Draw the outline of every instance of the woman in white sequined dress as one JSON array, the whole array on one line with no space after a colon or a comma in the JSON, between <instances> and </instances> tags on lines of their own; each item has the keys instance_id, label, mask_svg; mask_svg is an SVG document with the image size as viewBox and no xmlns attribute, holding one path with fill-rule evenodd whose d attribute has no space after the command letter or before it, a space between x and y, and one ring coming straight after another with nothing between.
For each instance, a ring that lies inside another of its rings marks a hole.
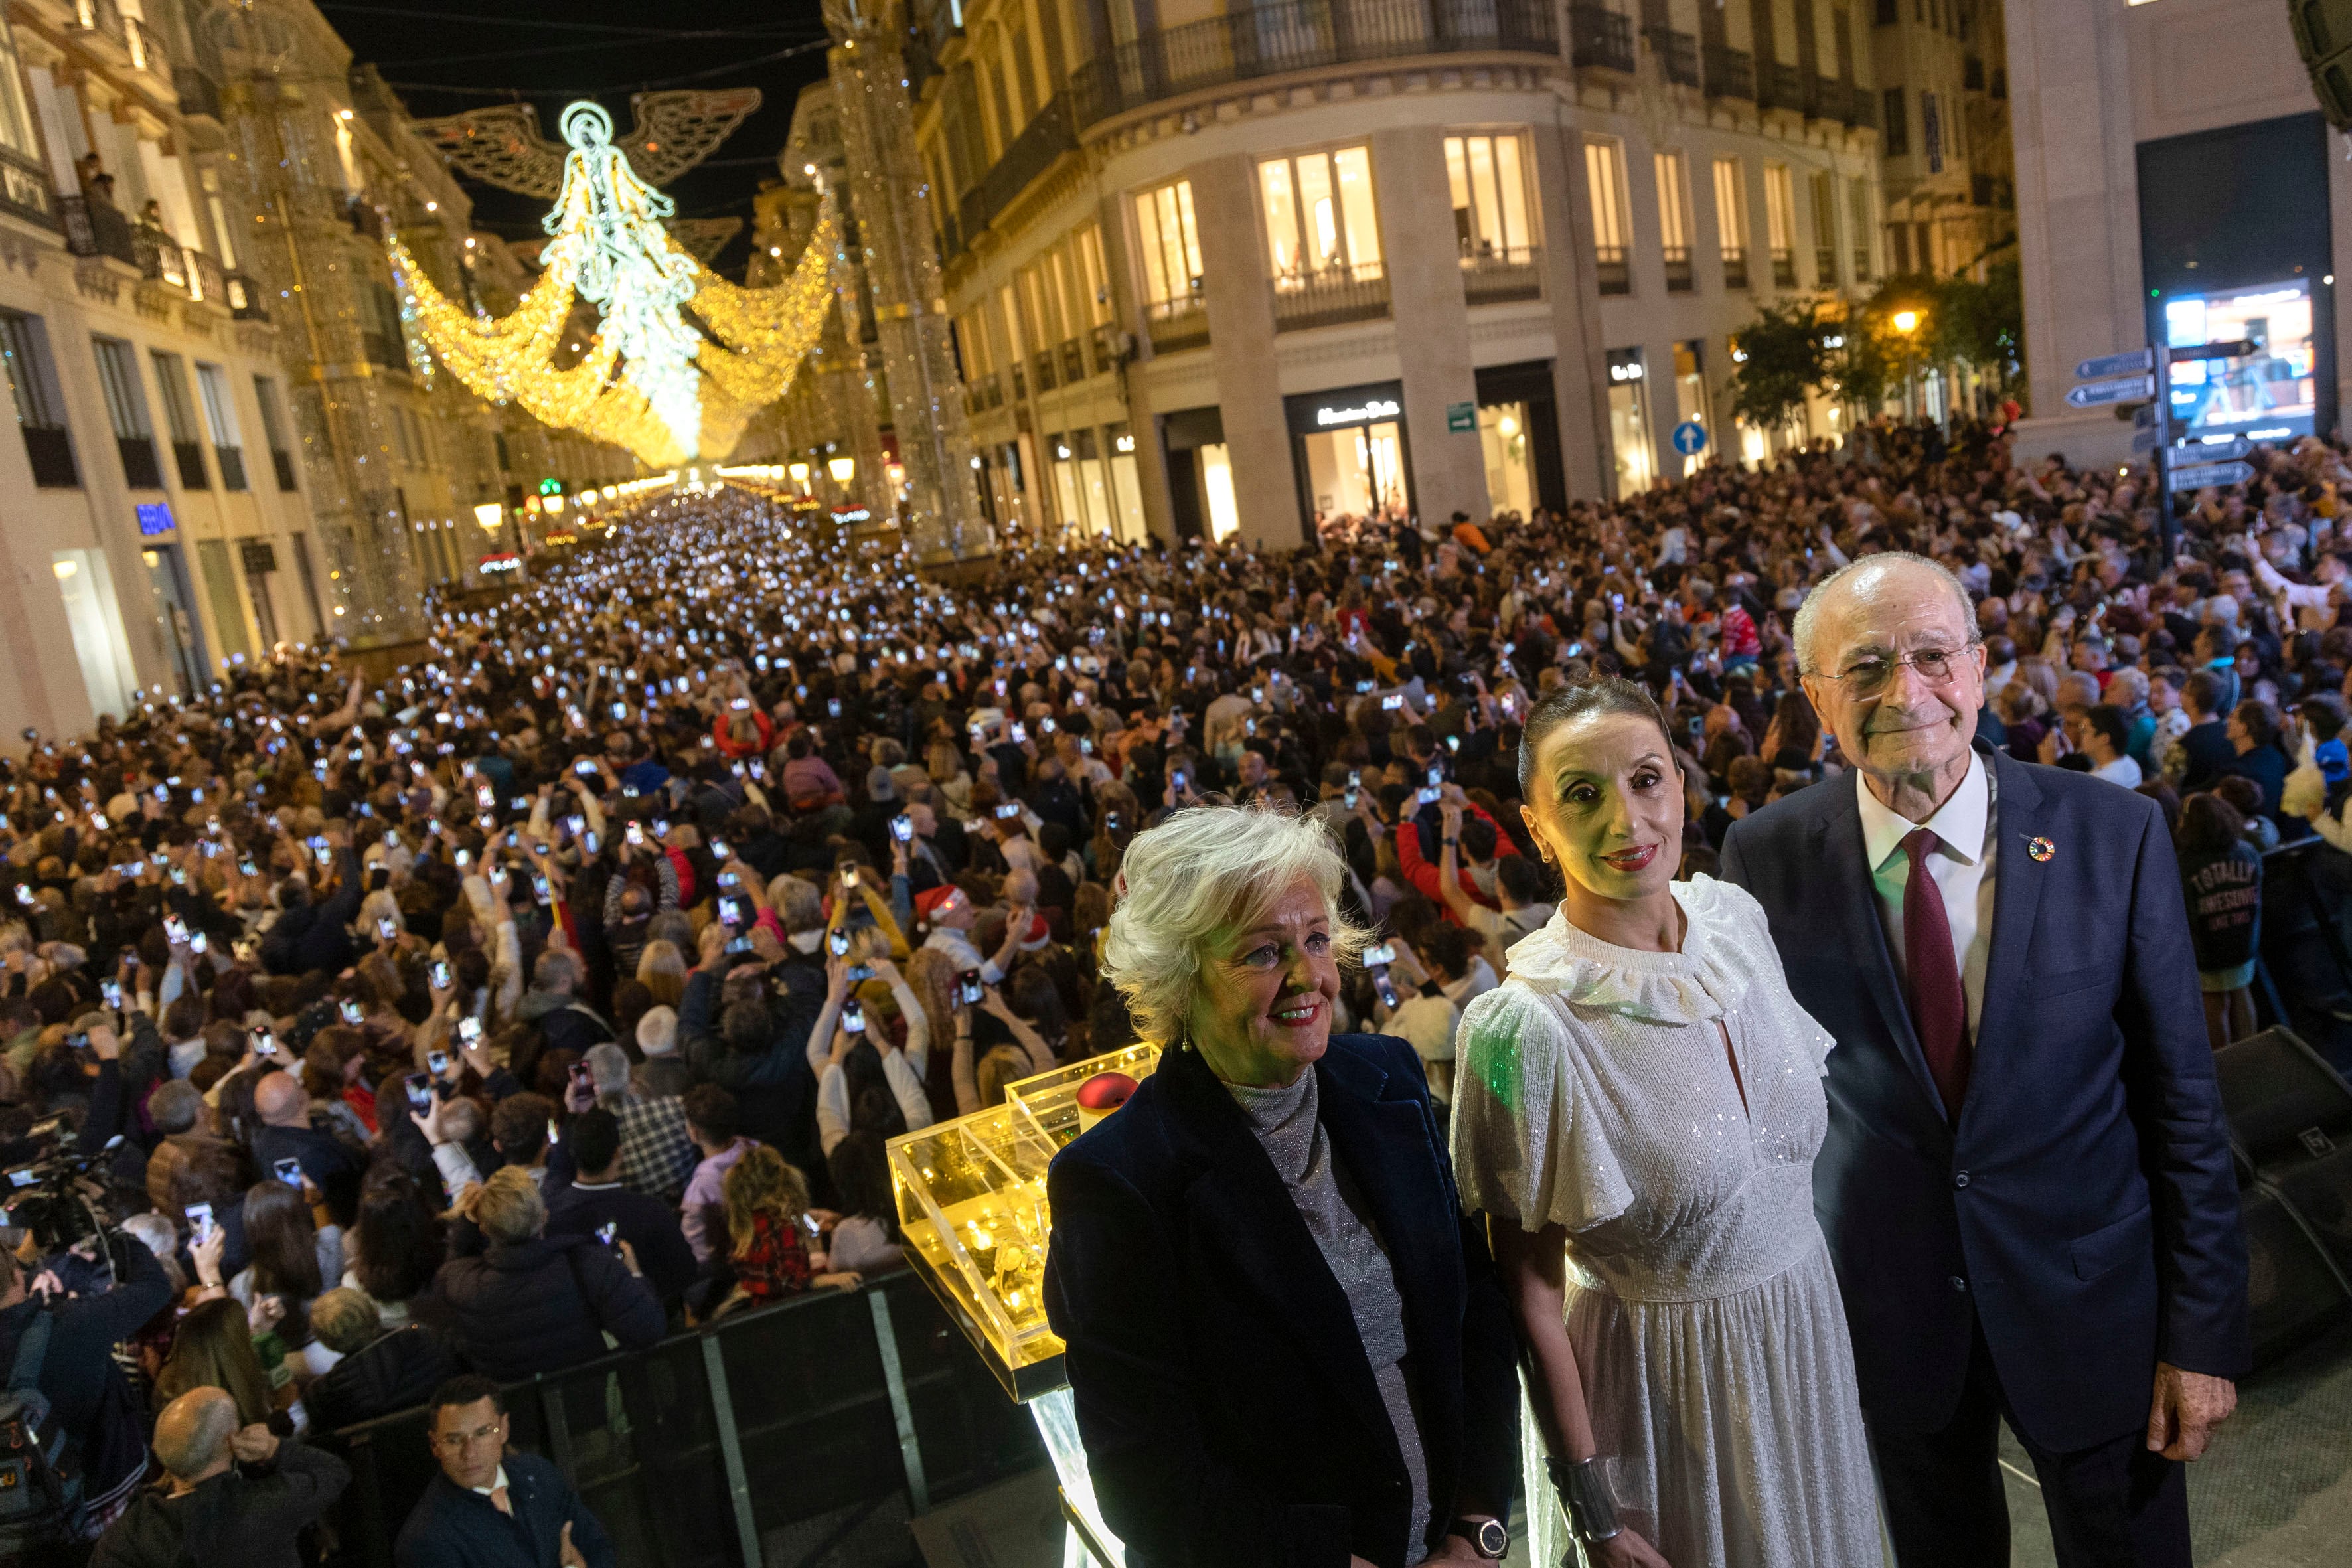
<instances>
[{"instance_id":1,"label":"woman in white sequined dress","mask_svg":"<svg viewBox=\"0 0 2352 1568\"><path fill-rule=\"evenodd\" d=\"M1812 1210L1811 1164L1827 1127L1821 1076L1832 1040L1790 995L1762 911L1744 890L1707 878L1675 883L1685 814L1683 784L1663 721L1645 690L1621 680L1595 680L1554 691L1528 719L1519 772L1528 826L1565 884L1558 915L1512 950L1508 979L1469 1007L1460 1031L1452 1144L1464 1205L1483 1212L1522 1334L1529 1377L1525 1436L1533 1563L1551 1568L1573 1538L1590 1563L1622 1568L1877 1568L1881 1542L1847 1328L1829 1254Z\"/></svg>"}]
</instances>

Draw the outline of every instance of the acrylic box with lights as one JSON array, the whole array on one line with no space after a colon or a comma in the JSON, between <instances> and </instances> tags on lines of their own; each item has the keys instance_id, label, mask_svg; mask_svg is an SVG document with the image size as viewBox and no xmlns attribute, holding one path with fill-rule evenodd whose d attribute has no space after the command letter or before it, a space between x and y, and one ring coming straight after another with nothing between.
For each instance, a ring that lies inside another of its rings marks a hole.
<instances>
[{"instance_id":1,"label":"acrylic box with lights","mask_svg":"<svg viewBox=\"0 0 2352 1568\"><path fill-rule=\"evenodd\" d=\"M1004 1103L893 1140L887 1150L900 1224L913 1268L934 1291L1012 1397L1030 1406L1061 1479L1074 1551L1118 1568L1124 1554L1097 1513L1063 1366L1064 1343L1046 1324L1040 1291L1051 1227L1045 1180L1050 1159L1088 1127L1109 1114L1159 1063L1158 1046L1139 1044L1008 1085Z\"/></svg>"}]
</instances>

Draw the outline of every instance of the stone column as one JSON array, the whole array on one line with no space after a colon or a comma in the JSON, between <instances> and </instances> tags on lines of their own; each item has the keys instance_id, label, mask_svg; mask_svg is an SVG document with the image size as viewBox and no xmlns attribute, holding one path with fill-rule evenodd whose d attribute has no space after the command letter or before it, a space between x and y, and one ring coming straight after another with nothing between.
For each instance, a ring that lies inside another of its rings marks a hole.
<instances>
[{"instance_id":1,"label":"stone column","mask_svg":"<svg viewBox=\"0 0 2352 1568\"><path fill-rule=\"evenodd\" d=\"M1459 253L1451 223L1438 220L1453 211L1440 128L1376 131L1370 139L1378 192L1382 248L1396 326L1415 504L1422 522L1441 527L1456 510L1483 523L1490 514L1480 442L1475 431L1449 433L1445 415L1449 404L1476 404L1475 382Z\"/></svg>"},{"instance_id":2,"label":"stone column","mask_svg":"<svg viewBox=\"0 0 2352 1568\"><path fill-rule=\"evenodd\" d=\"M1570 124L1559 122L1534 131L1535 169L1542 229L1544 286L1553 316L1556 355L1553 367L1564 474L1570 499L1609 495L1613 469L1602 389L1606 384L1606 347L1601 328L1599 298L1592 267L1590 193L1584 167L1582 140Z\"/></svg>"},{"instance_id":3,"label":"stone column","mask_svg":"<svg viewBox=\"0 0 2352 1568\"><path fill-rule=\"evenodd\" d=\"M1305 538L1275 348L1275 325L1267 262L1261 247L1253 172L1248 159L1235 154L1189 167L1202 258L1208 315L1223 426L1235 482L1238 536L1252 546L1282 549L1298 546Z\"/></svg>"}]
</instances>

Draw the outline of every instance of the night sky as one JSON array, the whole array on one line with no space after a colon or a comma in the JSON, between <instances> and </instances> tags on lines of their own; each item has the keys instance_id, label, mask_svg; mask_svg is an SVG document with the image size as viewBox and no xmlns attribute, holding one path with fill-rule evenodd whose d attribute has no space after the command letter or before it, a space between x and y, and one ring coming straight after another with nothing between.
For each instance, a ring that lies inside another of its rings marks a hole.
<instances>
[{"instance_id":1,"label":"night sky","mask_svg":"<svg viewBox=\"0 0 2352 1568\"><path fill-rule=\"evenodd\" d=\"M763 105L707 159L667 188L682 217L740 217L747 226L717 258L717 270L739 279L747 253L751 199L761 179L773 174L799 89L824 76L824 32L817 0L694 0L684 5L626 5L605 0L502 0L468 11L461 0L314 0L362 63L373 63L415 116L431 118L504 101L529 101L536 107L542 133L553 140L562 106L578 97L594 97L612 115L619 135L633 121L627 100L634 90L755 86L763 91ZM514 239L538 238L546 205L458 174L476 201L475 220L480 228Z\"/></svg>"}]
</instances>

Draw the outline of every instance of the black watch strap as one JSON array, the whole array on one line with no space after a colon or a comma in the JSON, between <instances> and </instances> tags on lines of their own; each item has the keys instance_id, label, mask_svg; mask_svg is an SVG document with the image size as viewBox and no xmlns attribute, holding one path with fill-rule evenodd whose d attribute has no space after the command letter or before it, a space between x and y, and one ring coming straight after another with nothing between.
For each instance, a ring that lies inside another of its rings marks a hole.
<instances>
[{"instance_id":1,"label":"black watch strap","mask_svg":"<svg viewBox=\"0 0 2352 1568\"><path fill-rule=\"evenodd\" d=\"M1446 1533L1460 1536L1468 1541L1482 1560L1500 1561L1507 1555L1509 1541L1507 1527L1498 1519L1477 1520L1456 1518L1448 1527Z\"/></svg>"}]
</instances>

